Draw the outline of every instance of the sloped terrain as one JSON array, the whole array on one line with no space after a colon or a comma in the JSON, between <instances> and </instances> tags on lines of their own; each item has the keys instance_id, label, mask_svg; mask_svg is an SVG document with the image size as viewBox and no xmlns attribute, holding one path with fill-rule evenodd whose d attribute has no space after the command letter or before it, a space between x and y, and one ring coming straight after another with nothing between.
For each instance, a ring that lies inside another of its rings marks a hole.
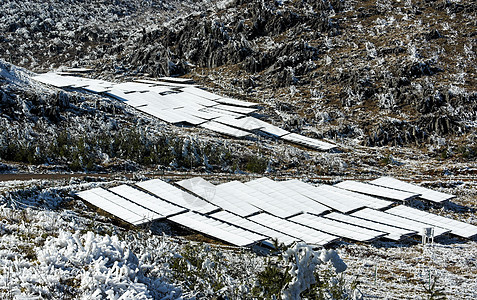
<instances>
[{"instance_id":1,"label":"sloped terrain","mask_svg":"<svg viewBox=\"0 0 477 300\"><path fill-rule=\"evenodd\" d=\"M287 271L298 267L281 260L287 253L269 260L241 249L210 248L210 239L186 233L186 238L170 239L159 234L185 235L164 223L155 223L149 228L134 228L75 199L72 192L99 186L109 187L123 183L132 183L158 173L167 178L181 178L207 173L220 183L224 178L242 180L261 174L279 179L297 178L316 183L334 183L346 178L369 179L388 174L457 195L455 202L440 208L413 203L431 212L476 224L477 91L475 51L477 26L476 3L462 0L377 0L261 1L255 0L207 1L129 0L107 1L29 1L8 0L0 2L0 172L7 176L48 173L49 180L7 181L0 183L0 295L7 299L21 297L62 298L161 298L262 297L281 294ZM72 89L56 89L31 80L32 72L61 71L71 67L86 67L94 70L86 76L117 82L163 76L184 76L218 94L260 103L260 114L275 124L290 131L336 143L341 151L331 153L314 151L281 142L269 136L240 140L196 128L173 126L139 112L109 97ZM326 291L330 295L360 298L352 293L355 282L366 297L426 299L440 289L451 299L476 299L475 280L477 275L476 242L448 238L433 247L422 247L412 240L407 243L340 244L335 248L348 266L344 286L315 286L314 293ZM105 177L87 177L56 180L54 176L74 173L106 173ZM190 239L207 241L203 244L188 243ZM135 179L125 181L124 172ZM325 269L322 278L331 279Z\"/></svg>"},{"instance_id":2,"label":"sloped terrain","mask_svg":"<svg viewBox=\"0 0 477 300\"><path fill-rule=\"evenodd\" d=\"M152 75L193 73L198 75L211 74L211 78L220 78L218 85L226 92L264 100L280 113L278 117L284 123L297 130L314 131L313 135L335 138L357 138L360 144L368 146L433 144L441 146L448 138L468 141L460 151L475 154L476 91L475 72L475 4L432 1L396 3L388 1L319 1L283 2L235 1L228 4L227 8L173 22L166 27L146 33L134 44L133 51L122 60L127 66Z\"/></svg>"},{"instance_id":3,"label":"sloped terrain","mask_svg":"<svg viewBox=\"0 0 477 300\"><path fill-rule=\"evenodd\" d=\"M146 3L131 1L93 3L73 1L64 6L54 2L48 4L49 9L42 12L37 8L47 4L40 2L25 4L9 1L2 3L2 58L37 72L67 66L93 67L95 76L121 81L124 77L135 78L144 76L187 75L218 93L261 103L265 114L285 129L317 138L327 138L341 145L344 151L355 151L361 147L387 147L363 151L352 157L335 155L322 158L310 153L316 165L324 165L313 172L320 174L330 171L344 173L357 164L367 170L383 164L398 166L400 161L423 155L432 165L458 161L465 164L476 157L475 141L477 116L475 83L475 4L463 1L315 1L283 2L265 1L191 2L151 1ZM255 142L252 150L258 147L275 170L287 170L300 164L300 160L292 162L282 151L269 150ZM403 152L394 165L390 155L399 156L399 152ZM375 151L379 153L368 158L368 154ZM57 47L54 43L65 44Z\"/></svg>"}]
</instances>

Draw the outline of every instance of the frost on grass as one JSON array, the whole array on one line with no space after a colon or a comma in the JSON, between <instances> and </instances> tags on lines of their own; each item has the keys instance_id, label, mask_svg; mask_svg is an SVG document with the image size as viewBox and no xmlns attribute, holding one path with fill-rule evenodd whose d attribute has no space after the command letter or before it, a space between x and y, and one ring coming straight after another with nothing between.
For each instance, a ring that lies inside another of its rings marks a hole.
<instances>
[{"instance_id":1,"label":"frost on grass","mask_svg":"<svg viewBox=\"0 0 477 300\"><path fill-rule=\"evenodd\" d=\"M50 298L103 299L166 299L184 298L209 299L213 297L240 299L255 297L295 299L302 293L320 289L331 295L330 288L338 284L344 292L348 290L342 282L338 282L335 275L320 277L320 283L327 283L318 287L316 279L318 266L327 266L326 262L330 262L337 272L343 271L346 266L333 250L314 251L309 245L299 244L271 258L262 257L246 249L226 248L174 239L166 236L153 235L145 230L125 230L110 224L97 222L68 211L57 211L7 207L4 203L0 208L0 298L5 299L32 297ZM278 262L278 277L287 280L278 280L271 283L262 280L270 268L274 267ZM270 294L262 293L269 288L276 292Z\"/></svg>"}]
</instances>

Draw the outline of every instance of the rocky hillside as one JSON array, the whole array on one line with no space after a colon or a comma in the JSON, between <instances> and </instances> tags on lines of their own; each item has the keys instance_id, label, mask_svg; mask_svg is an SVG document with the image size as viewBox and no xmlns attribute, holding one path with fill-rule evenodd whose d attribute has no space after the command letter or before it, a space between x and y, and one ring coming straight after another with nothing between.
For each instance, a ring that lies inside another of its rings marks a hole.
<instances>
[{"instance_id":1,"label":"rocky hillside","mask_svg":"<svg viewBox=\"0 0 477 300\"><path fill-rule=\"evenodd\" d=\"M318 138L328 138L340 144L343 149L380 146L402 146L430 157L471 161L476 157L477 96L475 47L476 41L476 5L470 1L396 1L384 0L362 1L341 0L299 1L259 1L255 0L219 1L135 1L95 2L70 0L66 2L4 1L0 13L0 56L7 61L34 71L42 71L71 66L86 66L95 68L94 76L120 81L128 77L186 75L219 93L263 103L263 112L285 129ZM58 116L55 108L44 112L54 121ZM378 160L386 158L383 153Z\"/></svg>"},{"instance_id":2,"label":"rocky hillside","mask_svg":"<svg viewBox=\"0 0 477 300\"><path fill-rule=\"evenodd\" d=\"M166 26L143 34L134 44L133 51L127 51L121 60L128 69L153 75L211 74L221 79L220 88L229 93L270 100L271 107L282 112L281 119L288 124L297 126L297 130L315 129L314 135L336 138L357 138L362 145L372 146L389 145L418 145L427 144L444 145L449 138L463 139L467 148L475 155L475 129L477 117L476 68L475 50L476 38L476 6L473 2L455 1L231 1L226 8L193 15L170 23ZM299 116L290 116L298 111Z\"/></svg>"}]
</instances>

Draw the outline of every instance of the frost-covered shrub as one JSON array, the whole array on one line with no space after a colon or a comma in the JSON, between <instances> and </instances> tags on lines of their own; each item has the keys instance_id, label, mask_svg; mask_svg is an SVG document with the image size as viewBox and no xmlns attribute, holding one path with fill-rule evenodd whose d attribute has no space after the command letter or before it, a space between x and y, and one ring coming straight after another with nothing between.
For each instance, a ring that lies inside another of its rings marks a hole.
<instances>
[{"instance_id":1,"label":"frost-covered shrub","mask_svg":"<svg viewBox=\"0 0 477 300\"><path fill-rule=\"evenodd\" d=\"M263 271L258 274L258 283L254 288L254 294L262 298L273 299L277 298L291 300L306 298L307 299L360 299L361 295L355 283L347 283L340 274L345 271L347 267L336 252L337 251L324 249L318 250L313 250L313 247L304 243L297 243L279 255L277 259L269 259L267 265Z\"/></svg>"}]
</instances>

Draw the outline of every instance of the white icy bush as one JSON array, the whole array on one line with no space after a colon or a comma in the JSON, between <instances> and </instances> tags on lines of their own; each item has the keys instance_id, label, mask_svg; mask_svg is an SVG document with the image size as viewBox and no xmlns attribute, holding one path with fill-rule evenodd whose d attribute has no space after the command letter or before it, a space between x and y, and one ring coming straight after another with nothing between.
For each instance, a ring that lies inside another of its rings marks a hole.
<instances>
[{"instance_id":1,"label":"white icy bush","mask_svg":"<svg viewBox=\"0 0 477 300\"><path fill-rule=\"evenodd\" d=\"M322 249L317 251L313 250L313 247L304 243L297 243L295 246L288 249L284 252L283 257L284 261L287 265L287 269L291 279L282 290L281 295L282 299L289 300L301 299L302 293L312 288L317 284L317 271L319 271L320 266L331 265L337 275L345 271L348 267L339 256L335 250L330 250ZM358 299L358 293L352 289L346 288L343 281L334 277L329 278L324 278L325 281L329 279L329 282L321 282L320 291L318 294L327 299L336 299L337 296L341 299ZM335 295L332 290L337 290L337 287L340 291L339 295Z\"/></svg>"},{"instance_id":2,"label":"white icy bush","mask_svg":"<svg viewBox=\"0 0 477 300\"><path fill-rule=\"evenodd\" d=\"M151 295L152 287L165 291L170 291L159 282L151 281L142 274L139 261L135 254L129 250L125 241L120 241L117 236L101 236L89 231L85 234L73 233L66 231L60 231L58 237L48 238L44 246L37 253L39 271L47 277L65 282L71 282L83 299L150 299L158 295Z\"/></svg>"}]
</instances>

